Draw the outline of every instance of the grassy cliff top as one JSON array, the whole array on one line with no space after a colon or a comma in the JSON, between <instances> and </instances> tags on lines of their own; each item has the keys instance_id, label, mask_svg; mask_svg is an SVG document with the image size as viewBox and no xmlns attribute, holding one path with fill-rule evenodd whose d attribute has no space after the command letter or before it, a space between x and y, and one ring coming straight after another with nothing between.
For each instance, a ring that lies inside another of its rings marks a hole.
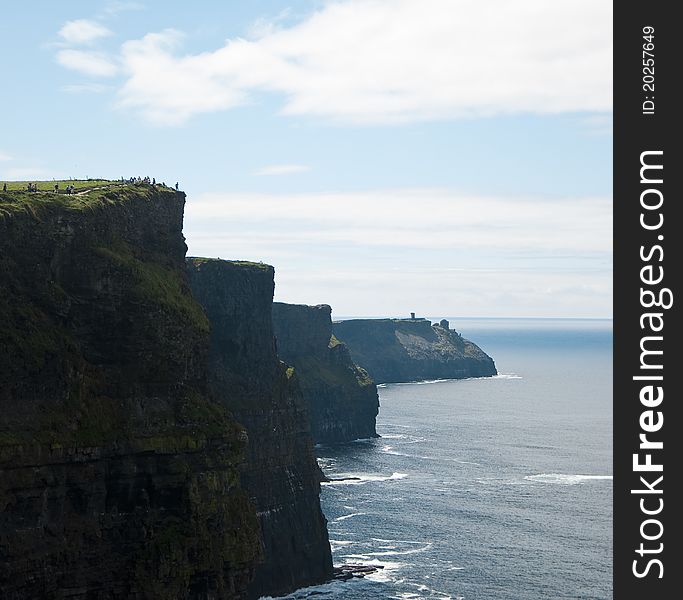
<instances>
[{"instance_id":1,"label":"grassy cliff top","mask_svg":"<svg viewBox=\"0 0 683 600\"><path fill-rule=\"evenodd\" d=\"M375 318L358 318L338 320L334 321L334 324L359 323L363 323L378 324L382 323L403 324L420 324L429 323L431 326L431 320L422 317L410 318L411 317L403 318L395 318L391 317L387 318L383 317L379 317Z\"/></svg>"},{"instance_id":2,"label":"grassy cliff top","mask_svg":"<svg viewBox=\"0 0 683 600\"><path fill-rule=\"evenodd\" d=\"M88 179L78 180L70 179L68 180L45 180L7 181L8 182L0 181L0 190L5 182L7 186L7 191L27 191L29 183L37 185L38 191L53 191L55 185L58 185L60 192L65 192L66 187L70 185L74 187L76 191L82 191L98 187L120 184L120 180L92 179Z\"/></svg>"},{"instance_id":3,"label":"grassy cliff top","mask_svg":"<svg viewBox=\"0 0 683 600\"><path fill-rule=\"evenodd\" d=\"M228 266L233 266L239 268L250 268L267 271L272 270L272 266L265 263L239 260L229 260L217 258L203 257L187 257L187 261L198 267L205 264L218 264Z\"/></svg>"},{"instance_id":4,"label":"grassy cliff top","mask_svg":"<svg viewBox=\"0 0 683 600\"><path fill-rule=\"evenodd\" d=\"M34 213L42 209L58 207L68 210L82 210L120 202L124 200L142 195L149 195L152 190L163 193L172 194L177 193L173 189L159 184L155 185L96 179L82 180L20 181L0 182L0 216L18 212L29 212ZM28 191L29 183L37 186L37 191ZM74 190L71 194L67 193L67 186L73 186ZM5 182L7 186L7 191L2 191Z\"/></svg>"}]
</instances>

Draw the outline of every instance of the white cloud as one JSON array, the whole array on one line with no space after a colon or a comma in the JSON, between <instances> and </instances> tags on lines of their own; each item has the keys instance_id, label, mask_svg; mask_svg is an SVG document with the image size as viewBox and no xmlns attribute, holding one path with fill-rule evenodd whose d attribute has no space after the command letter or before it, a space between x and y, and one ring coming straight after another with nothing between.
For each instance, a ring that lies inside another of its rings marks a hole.
<instances>
[{"instance_id":1,"label":"white cloud","mask_svg":"<svg viewBox=\"0 0 683 600\"><path fill-rule=\"evenodd\" d=\"M111 31L102 25L94 21L83 19L79 19L66 22L58 33L61 38L69 44L77 45L78 44L87 44L104 37L111 35Z\"/></svg>"},{"instance_id":2,"label":"white cloud","mask_svg":"<svg viewBox=\"0 0 683 600\"><path fill-rule=\"evenodd\" d=\"M0 162L7 161L9 161L13 159L14 158L10 155L1 151L0 152Z\"/></svg>"},{"instance_id":3,"label":"white cloud","mask_svg":"<svg viewBox=\"0 0 683 600\"><path fill-rule=\"evenodd\" d=\"M70 49L62 49L57 54L57 62L66 68L82 73L82 74L97 77L109 77L113 76L117 73L118 69L115 63L108 57L102 53Z\"/></svg>"},{"instance_id":4,"label":"white cloud","mask_svg":"<svg viewBox=\"0 0 683 600\"><path fill-rule=\"evenodd\" d=\"M334 304L337 315L399 314L417 308L421 314L564 316L609 316L611 311L612 201L603 197L560 197L526 198L469 195L445 189L389 189L339 193L267 194L213 193L190 197L186 206L185 231L191 255L260 260L276 266L276 295L284 301Z\"/></svg>"},{"instance_id":5,"label":"white cloud","mask_svg":"<svg viewBox=\"0 0 683 600\"><path fill-rule=\"evenodd\" d=\"M595 252L611 252L612 201L607 198L513 198L467 195L439 189L399 189L341 193L279 194L203 194L188 202L186 212L188 221L225 222L221 230L234 237L236 245L251 237L269 222L284 225L271 232L266 230L267 239L284 244L337 243L365 246L386 246L440 249L482 248L556 254ZM235 232L231 223L240 223Z\"/></svg>"},{"instance_id":6,"label":"white cloud","mask_svg":"<svg viewBox=\"0 0 683 600\"><path fill-rule=\"evenodd\" d=\"M253 175L262 176L270 176L285 175L306 172L311 170L310 166L297 164L282 164L278 165L273 165L265 166L256 170Z\"/></svg>"},{"instance_id":7,"label":"white cloud","mask_svg":"<svg viewBox=\"0 0 683 600\"><path fill-rule=\"evenodd\" d=\"M257 93L277 93L284 98L283 113L291 115L312 115L344 122L377 123L484 116L513 113L610 112L612 103L612 4L606 0L485 0L348 0L330 3L292 27L260 25L252 39L229 39L223 47L196 54L179 54L179 32L169 30L123 44L122 59L127 79L119 93L119 105L140 112L144 118L159 124L179 124L198 114L228 109L250 102Z\"/></svg>"},{"instance_id":8,"label":"white cloud","mask_svg":"<svg viewBox=\"0 0 683 600\"><path fill-rule=\"evenodd\" d=\"M122 59L128 78L119 93L119 107L134 109L151 122L158 124L180 124L195 114L209 112L238 106L246 102L246 93L238 87L227 83L225 77L216 77L214 73L216 60L209 54L175 58L171 52L177 48L183 36L180 32L170 29L159 33L149 34L140 40L126 42L122 48Z\"/></svg>"}]
</instances>

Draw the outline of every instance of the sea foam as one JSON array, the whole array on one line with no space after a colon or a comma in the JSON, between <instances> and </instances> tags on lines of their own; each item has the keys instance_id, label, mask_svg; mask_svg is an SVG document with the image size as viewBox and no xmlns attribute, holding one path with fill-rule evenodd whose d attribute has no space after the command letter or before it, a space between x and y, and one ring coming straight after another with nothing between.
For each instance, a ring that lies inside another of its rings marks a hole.
<instances>
[{"instance_id":1,"label":"sea foam","mask_svg":"<svg viewBox=\"0 0 683 600\"><path fill-rule=\"evenodd\" d=\"M575 485L584 483L588 481L599 480L613 480L613 475L587 475L575 474L541 473L543 474L529 475L523 478L528 481L561 485Z\"/></svg>"},{"instance_id":2,"label":"sea foam","mask_svg":"<svg viewBox=\"0 0 683 600\"><path fill-rule=\"evenodd\" d=\"M393 480L400 480L408 477L408 474L404 473L395 472L388 476L367 474L340 474L341 479L335 479L323 482L320 484L326 486L337 485L361 485L374 482L381 482Z\"/></svg>"}]
</instances>

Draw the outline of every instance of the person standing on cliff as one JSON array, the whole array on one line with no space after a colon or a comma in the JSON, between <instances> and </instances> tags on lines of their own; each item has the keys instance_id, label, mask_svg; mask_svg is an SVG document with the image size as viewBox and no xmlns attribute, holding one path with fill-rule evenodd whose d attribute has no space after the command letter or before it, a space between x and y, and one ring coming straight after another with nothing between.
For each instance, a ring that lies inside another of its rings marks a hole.
<instances>
[{"instance_id":1,"label":"person standing on cliff","mask_svg":"<svg viewBox=\"0 0 683 600\"><path fill-rule=\"evenodd\" d=\"M175 190L178 191L179 189L179 184L177 181L175 185Z\"/></svg>"}]
</instances>

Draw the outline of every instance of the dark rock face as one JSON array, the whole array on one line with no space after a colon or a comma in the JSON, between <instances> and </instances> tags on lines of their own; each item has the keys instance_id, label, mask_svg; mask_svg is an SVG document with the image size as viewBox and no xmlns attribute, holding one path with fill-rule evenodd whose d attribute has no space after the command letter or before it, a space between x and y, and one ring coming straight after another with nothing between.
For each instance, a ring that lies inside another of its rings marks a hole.
<instances>
[{"instance_id":1,"label":"dark rock face","mask_svg":"<svg viewBox=\"0 0 683 600\"><path fill-rule=\"evenodd\" d=\"M364 367L377 383L416 381L420 380L493 376L497 373L493 360L476 345L448 328L448 322L444 320L438 325L432 326L430 320L420 319L356 319L333 323L334 336L348 345L353 360Z\"/></svg>"},{"instance_id":2,"label":"dark rock face","mask_svg":"<svg viewBox=\"0 0 683 600\"><path fill-rule=\"evenodd\" d=\"M327 305L310 306L273 303L273 320L279 355L286 362L294 366L304 397L311 410L311 427L315 441L319 443L333 443L365 438L377 437L375 425L379 407L377 388L365 370L354 364L347 347L332 335L331 308Z\"/></svg>"},{"instance_id":3,"label":"dark rock face","mask_svg":"<svg viewBox=\"0 0 683 600\"><path fill-rule=\"evenodd\" d=\"M243 598L259 553L258 527L255 512L239 483L238 465L243 451L243 431L208 390L209 323L186 283L182 229L184 194L147 186L69 198L36 195L31 205L20 205L9 194L0 205L0 596L4 599L47 598Z\"/></svg>"},{"instance_id":4,"label":"dark rock face","mask_svg":"<svg viewBox=\"0 0 683 600\"><path fill-rule=\"evenodd\" d=\"M249 438L247 458L241 469L242 484L256 507L262 533L263 559L256 572L249 596L255 598L261 595L280 595L301 587L325 581L332 577L332 561L326 525L319 503L320 475L314 455L308 413L295 376L277 357L271 312L274 287L274 271L272 267L260 264L201 259L189 259L188 264L189 278L194 294L205 309L211 323L211 351L209 356L212 385L241 424L245 426Z\"/></svg>"}]
</instances>

